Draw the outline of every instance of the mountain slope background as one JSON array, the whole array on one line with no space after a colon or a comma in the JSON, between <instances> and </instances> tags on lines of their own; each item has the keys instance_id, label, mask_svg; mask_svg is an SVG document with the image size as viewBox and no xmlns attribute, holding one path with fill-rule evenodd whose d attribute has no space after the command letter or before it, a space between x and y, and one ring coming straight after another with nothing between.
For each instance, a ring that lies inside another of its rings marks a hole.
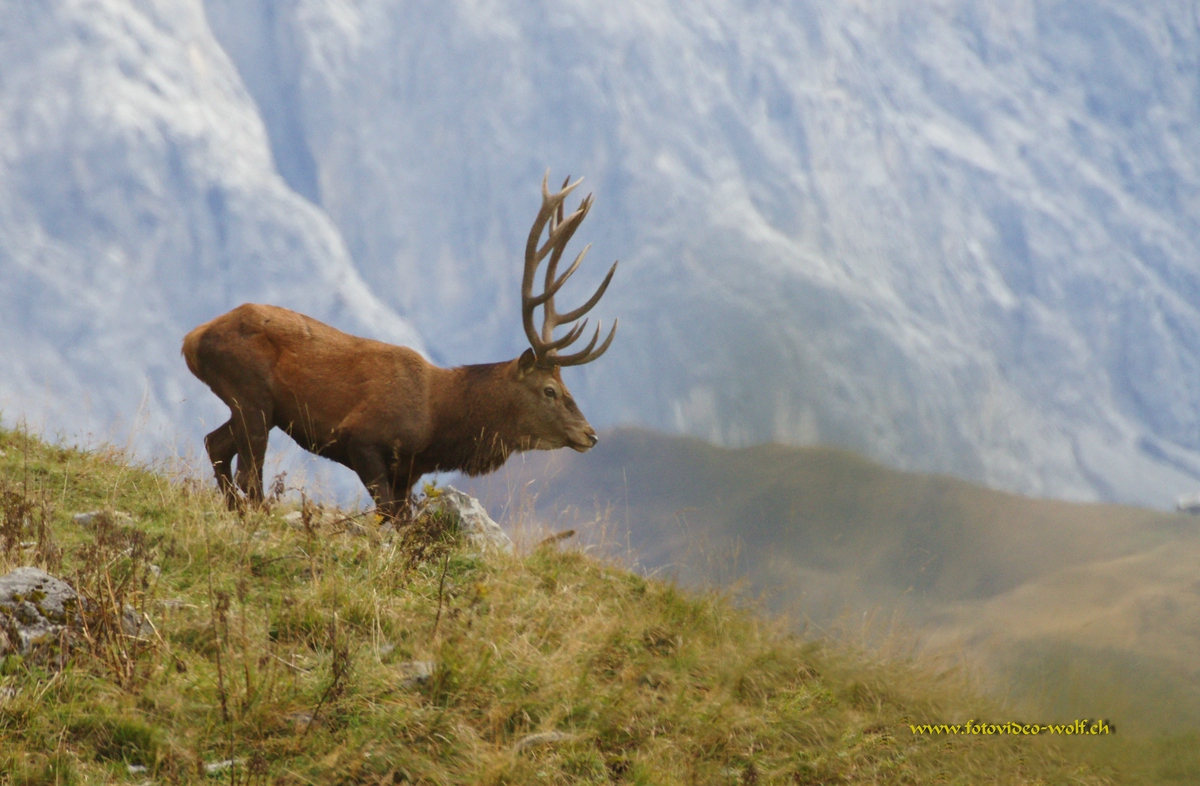
<instances>
[{"instance_id":1,"label":"mountain slope background","mask_svg":"<svg viewBox=\"0 0 1200 786\"><path fill-rule=\"evenodd\" d=\"M7 422L26 417L34 427L125 440L131 432L140 448L162 450L175 439L202 435L229 416L200 399L179 354L182 336L190 328L245 300L266 300L306 311L346 328L421 347L419 333L373 296L356 270L337 229L321 210L294 193L276 171L263 125L234 68L210 34L203 9L193 4L61 3L34 5L5 2L0 25L0 294L0 404Z\"/></svg>"},{"instance_id":2,"label":"mountain slope background","mask_svg":"<svg viewBox=\"0 0 1200 786\"><path fill-rule=\"evenodd\" d=\"M836 6L742 2L389 3L76 0L39 8L6 0L0 25L0 345L0 404L8 421L24 415L49 431L94 431L134 420L143 449L194 443L226 413L178 360L177 343L186 329L245 300L267 300L300 309L352 331L417 345L444 365L495 360L519 353L518 264L543 172L585 174L598 202L581 236L596 245L570 296L583 297L614 256L623 264L597 315L622 318L621 336L604 360L572 373L569 382L598 426L634 422L734 446L766 441L847 446L897 468L948 473L1029 495L1166 505L1200 480L1200 280L1197 275L1197 18L1186 4L953 1Z\"/></svg>"}]
</instances>

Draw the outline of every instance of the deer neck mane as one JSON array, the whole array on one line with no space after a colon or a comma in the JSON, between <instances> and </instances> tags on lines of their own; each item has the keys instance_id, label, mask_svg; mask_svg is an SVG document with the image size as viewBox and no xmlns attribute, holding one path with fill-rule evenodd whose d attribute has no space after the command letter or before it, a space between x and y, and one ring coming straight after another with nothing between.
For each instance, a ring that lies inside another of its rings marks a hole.
<instances>
[{"instance_id":1,"label":"deer neck mane","mask_svg":"<svg viewBox=\"0 0 1200 786\"><path fill-rule=\"evenodd\" d=\"M516 427L516 381L513 372L515 360L458 367L445 370L434 418L444 440L428 458L434 461L439 470L457 470L473 476L493 471L503 465L510 455L523 449Z\"/></svg>"}]
</instances>

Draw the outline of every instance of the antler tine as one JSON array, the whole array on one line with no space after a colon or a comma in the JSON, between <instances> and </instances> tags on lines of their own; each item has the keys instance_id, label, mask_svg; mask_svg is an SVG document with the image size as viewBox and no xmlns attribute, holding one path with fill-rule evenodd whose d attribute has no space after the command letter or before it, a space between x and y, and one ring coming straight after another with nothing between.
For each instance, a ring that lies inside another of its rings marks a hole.
<instances>
[{"instance_id":1,"label":"antler tine","mask_svg":"<svg viewBox=\"0 0 1200 786\"><path fill-rule=\"evenodd\" d=\"M558 208L559 218L558 222L551 231L550 236L541 253L543 257L546 250L551 250L550 259L546 270L544 287L548 290L555 278L557 267L565 248L589 211L592 203L592 198L590 194L581 203L579 207L563 220L561 216L562 208L561 202Z\"/></svg>"},{"instance_id":2,"label":"antler tine","mask_svg":"<svg viewBox=\"0 0 1200 786\"><path fill-rule=\"evenodd\" d=\"M601 298L606 290L617 268L618 262L614 262L614 264L597 290L589 300L579 307L565 314L557 315L560 322L570 322L576 320L591 310ZM578 260L568 272L569 275L578 264ZM579 256L582 257L586 250ZM563 279L565 279L567 274L564 274Z\"/></svg>"},{"instance_id":3,"label":"antler tine","mask_svg":"<svg viewBox=\"0 0 1200 786\"><path fill-rule=\"evenodd\" d=\"M590 248L590 243L577 257L568 270L554 282L548 282L548 285L542 294L532 297L530 301L532 305L539 305L551 301L567 280L575 271ZM556 318L562 316L555 313Z\"/></svg>"},{"instance_id":4,"label":"antler tine","mask_svg":"<svg viewBox=\"0 0 1200 786\"><path fill-rule=\"evenodd\" d=\"M553 247L558 224L555 220L557 214L561 219L561 207L567 196L583 181L583 177L552 195L548 190L548 170L542 182L542 205L531 229L526 248L526 267L528 268L531 260L535 259L534 269ZM548 223L550 223L550 231L546 244L538 248L538 242Z\"/></svg>"},{"instance_id":5,"label":"antler tine","mask_svg":"<svg viewBox=\"0 0 1200 786\"><path fill-rule=\"evenodd\" d=\"M563 207L565 201L559 203L556 213L556 218L555 223L560 224L563 219ZM568 174L564 179L559 191L566 189L570 181L570 175Z\"/></svg>"},{"instance_id":6,"label":"antler tine","mask_svg":"<svg viewBox=\"0 0 1200 786\"><path fill-rule=\"evenodd\" d=\"M525 260L521 290L523 326L531 345L541 359L543 352L540 348L542 343L533 323L533 312L538 303L532 302L533 281L537 268L553 246L554 227L545 247L539 249L538 243L549 222L553 219L557 210L572 190L582 182L582 178L573 184L569 184L555 194L551 195L548 188L549 169L547 170L541 183L542 197L542 204L532 226L526 243Z\"/></svg>"},{"instance_id":7,"label":"antler tine","mask_svg":"<svg viewBox=\"0 0 1200 786\"><path fill-rule=\"evenodd\" d=\"M614 319L613 327L603 343L593 353L592 349L600 335L602 325L599 321L593 337L587 346L579 352L570 355L554 357L554 364L560 366L572 366L588 363L600 357L609 347L615 335L619 320Z\"/></svg>"},{"instance_id":8,"label":"antler tine","mask_svg":"<svg viewBox=\"0 0 1200 786\"><path fill-rule=\"evenodd\" d=\"M584 248L561 277L555 278L557 267L565 246L586 214L588 204L586 200L584 204L567 219L568 225L563 227L563 235L561 244L557 245L547 265L545 285L543 296L543 320L542 337L544 342L550 342L553 338L553 331L565 321L557 311L554 297L574 272L578 269L591 245Z\"/></svg>"},{"instance_id":9,"label":"antler tine","mask_svg":"<svg viewBox=\"0 0 1200 786\"><path fill-rule=\"evenodd\" d=\"M575 322L594 307L606 290L616 270L615 262L595 293L581 306L565 314L558 314L555 308L554 297L580 266L590 248L590 244L579 253L571 265L561 276L557 276L557 268L567 245L589 211L593 201L592 195L586 195L574 212L564 216L565 198L583 179L571 184L568 176L559 192L552 194L548 191L548 170L542 181L542 203L527 240L521 293L523 326L539 364L546 366L578 365L596 359L606 351L615 336L616 323L602 344L597 348L602 328L599 322L591 341L579 352L563 356L557 355L557 351L577 341L586 329L587 320L572 326L564 337L554 339L553 332L560 324ZM549 254L542 293L535 296L533 292L533 280L538 268ZM543 307L543 323L541 333L534 326L534 311L539 306ZM546 242L539 246L539 240L549 227Z\"/></svg>"},{"instance_id":10,"label":"antler tine","mask_svg":"<svg viewBox=\"0 0 1200 786\"><path fill-rule=\"evenodd\" d=\"M575 342L582 334L586 328L587 319L571 328L566 335L545 345L546 349L550 351L561 349L566 347Z\"/></svg>"},{"instance_id":11,"label":"antler tine","mask_svg":"<svg viewBox=\"0 0 1200 786\"><path fill-rule=\"evenodd\" d=\"M557 202L557 207L552 213L549 220L549 230L547 243L540 252L540 256L544 258L546 249L552 247L554 235L558 227L563 222L565 199ZM565 190L569 183L569 174L564 181L559 191Z\"/></svg>"}]
</instances>

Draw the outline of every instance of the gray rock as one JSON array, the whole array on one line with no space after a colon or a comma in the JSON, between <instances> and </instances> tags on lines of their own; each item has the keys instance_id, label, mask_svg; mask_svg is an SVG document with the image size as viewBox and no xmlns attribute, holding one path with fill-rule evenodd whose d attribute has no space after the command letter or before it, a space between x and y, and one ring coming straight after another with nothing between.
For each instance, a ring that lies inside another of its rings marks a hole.
<instances>
[{"instance_id":1,"label":"gray rock","mask_svg":"<svg viewBox=\"0 0 1200 786\"><path fill-rule=\"evenodd\" d=\"M528 735L517 742L514 749L519 752L531 748L557 743L573 741L578 738L574 735L563 732L555 731L549 731Z\"/></svg>"},{"instance_id":2,"label":"gray rock","mask_svg":"<svg viewBox=\"0 0 1200 786\"><path fill-rule=\"evenodd\" d=\"M115 511L93 510L95 511L80 512L73 515L72 518L75 524L85 528L93 526L97 518L106 513L112 518L113 523L118 524L131 524L134 518L128 513L120 511Z\"/></svg>"},{"instance_id":3,"label":"gray rock","mask_svg":"<svg viewBox=\"0 0 1200 786\"><path fill-rule=\"evenodd\" d=\"M77 618L80 601L74 589L67 583L33 567L21 567L0 578L0 627L6 632L0 639L0 655L14 649L18 654L25 654L38 644L54 640Z\"/></svg>"},{"instance_id":4,"label":"gray rock","mask_svg":"<svg viewBox=\"0 0 1200 786\"><path fill-rule=\"evenodd\" d=\"M432 677L435 666L434 661L409 661L399 664L399 668L404 676L401 682L401 688L413 688L427 683Z\"/></svg>"},{"instance_id":5,"label":"gray rock","mask_svg":"<svg viewBox=\"0 0 1200 786\"><path fill-rule=\"evenodd\" d=\"M243 760L239 759L230 759L208 763L204 765L206 772L211 775L233 767L235 765L241 764Z\"/></svg>"},{"instance_id":6,"label":"gray rock","mask_svg":"<svg viewBox=\"0 0 1200 786\"><path fill-rule=\"evenodd\" d=\"M121 622L122 631L125 635L134 637L147 638L154 634L154 629L147 616L138 611L130 605L126 605L123 611Z\"/></svg>"},{"instance_id":7,"label":"gray rock","mask_svg":"<svg viewBox=\"0 0 1200 786\"><path fill-rule=\"evenodd\" d=\"M86 604L69 584L35 567L21 567L0 578L0 655L13 651L24 656L40 644L56 641L73 626L81 623L81 614ZM149 618L131 606L125 605L120 623L125 635L144 637L152 635L154 630Z\"/></svg>"},{"instance_id":8,"label":"gray rock","mask_svg":"<svg viewBox=\"0 0 1200 786\"><path fill-rule=\"evenodd\" d=\"M510 554L514 551L512 541L498 524L491 518L478 500L448 485L429 504L429 510L441 512L450 517L472 546L481 550L496 550Z\"/></svg>"},{"instance_id":9,"label":"gray rock","mask_svg":"<svg viewBox=\"0 0 1200 786\"><path fill-rule=\"evenodd\" d=\"M1176 511L1188 513L1196 515L1200 515L1200 491L1179 496L1176 503Z\"/></svg>"}]
</instances>

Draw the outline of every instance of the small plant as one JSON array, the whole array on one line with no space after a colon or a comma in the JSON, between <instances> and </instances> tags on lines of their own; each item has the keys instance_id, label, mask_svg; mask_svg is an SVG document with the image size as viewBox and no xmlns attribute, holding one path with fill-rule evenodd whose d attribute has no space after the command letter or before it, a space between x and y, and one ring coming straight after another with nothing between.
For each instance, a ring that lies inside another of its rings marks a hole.
<instances>
[{"instance_id":1,"label":"small plant","mask_svg":"<svg viewBox=\"0 0 1200 786\"><path fill-rule=\"evenodd\" d=\"M344 636L339 636L339 619L335 611L329 625L330 674L328 683L311 715L303 733L306 734L320 715L327 703L334 704L340 700L346 691L346 686L351 674L351 658L349 645Z\"/></svg>"},{"instance_id":2,"label":"small plant","mask_svg":"<svg viewBox=\"0 0 1200 786\"><path fill-rule=\"evenodd\" d=\"M103 511L92 519L93 540L76 548L76 567L71 583L82 600L83 609L81 634L87 650L118 685L129 690L146 679L153 667L152 653L159 642L148 614L156 581L157 567L150 561L153 551L152 540L143 530L120 523L111 511Z\"/></svg>"},{"instance_id":3,"label":"small plant","mask_svg":"<svg viewBox=\"0 0 1200 786\"><path fill-rule=\"evenodd\" d=\"M406 567L410 569L427 562L442 562L453 549L460 544L461 538L456 526L448 514L431 506L432 502L440 496L442 492L438 491L432 495L427 495L419 501L410 521L401 528L397 547L397 551L404 556Z\"/></svg>"},{"instance_id":4,"label":"small plant","mask_svg":"<svg viewBox=\"0 0 1200 786\"><path fill-rule=\"evenodd\" d=\"M6 561L13 564L28 564L30 558L49 572L56 572L62 568L62 551L55 541L50 523L53 517L53 508L47 493L32 493L28 483L14 483L0 476L0 552Z\"/></svg>"}]
</instances>

